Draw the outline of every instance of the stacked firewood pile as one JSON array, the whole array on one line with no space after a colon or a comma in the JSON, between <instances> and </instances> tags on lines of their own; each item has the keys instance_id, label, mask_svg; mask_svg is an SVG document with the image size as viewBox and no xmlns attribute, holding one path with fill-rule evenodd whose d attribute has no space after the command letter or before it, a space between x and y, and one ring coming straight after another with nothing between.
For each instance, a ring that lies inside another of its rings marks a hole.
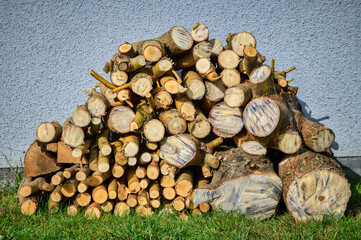
<instances>
[{"instance_id":1,"label":"stacked firewood pile","mask_svg":"<svg viewBox=\"0 0 361 240\"><path fill-rule=\"evenodd\" d=\"M84 91L90 95L85 104L78 107L62 126L59 122L42 122L36 130L37 140L30 146L24 158L25 178L19 189L20 208L24 214L34 214L38 207L38 196L47 191L49 199L48 209L57 212L61 202L73 202L67 207L68 214L77 214L84 209L86 215L99 218L102 212L113 212L117 215L128 213L130 208L143 215L151 215L155 209L176 210L182 216L189 214L198 214L217 209L228 211L240 210L245 216L266 218L274 214L282 194L288 210L297 221L320 217L331 212L338 216L343 216L350 194L350 187L340 167L331 157L330 147L335 139L334 133L328 128L306 119L296 97L297 87L290 86L286 76L292 69L275 72L273 60L271 67L264 65L265 58L256 48L256 39L249 32L229 33L225 47L219 39L209 40L209 29L203 24L196 24L189 33L184 27L176 26L158 38L120 45L118 51L104 67L104 72L109 73L110 82L92 70L90 74L100 82L90 91ZM271 148L286 156L282 159L272 158L279 166L278 177L268 153Z\"/></svg>"}]
</instances>

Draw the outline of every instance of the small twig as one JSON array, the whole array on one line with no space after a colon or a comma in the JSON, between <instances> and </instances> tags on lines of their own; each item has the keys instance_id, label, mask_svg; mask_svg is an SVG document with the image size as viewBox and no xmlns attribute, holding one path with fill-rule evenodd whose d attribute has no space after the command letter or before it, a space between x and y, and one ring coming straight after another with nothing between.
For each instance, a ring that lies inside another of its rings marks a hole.
<instances>
[{"instance_id":1,"label":"small twig","mask_svg":"<svg viewBox=\"0 0 361 240\"><path fill-rule=\"evenodd\" d=\"M284 73L288 73L294 70L296 67L295 66L287 70L283 70Z\"/></svg>"},{"instance_id":2,"label":"small twig","mask_svg":"<svg viewBox=\"0 0 361 240\"><path fill-rule=\"evenodd\" d=\"M289 83L293 81L295 79L293 78L287 81L287 83Z\"/></svg>"},{"instance_id":3,"label":"small twig","mask_svg":"<svg viewBox=\"0 0 361 240\"><path fill-rule=\"evenodd\" d=\"M275 60L273 57L272 60L271 71L274 72L275 70Z\"/></svg>"},{"instance_id":4,"label":"small twig","mask_svg":"<svg viewBox=\"0 0 361 240\"><path fill-rule=\"evenodd\" d=\"M117 88L116 86L106 80L94 71L91 68L90 73L95 79L96 79L107 87L111 89L113 89Z\"/></svg>"},{"instance_id":5,"label":"small twig","mask_svg":"<svg viewBox=\"0 0 361 240\"><path fill-rule=\"evenodd\" d=\"M86 90L84 90L82 91L88 94L90 94L92 93Z\"/></svg>"},{"instance_id":6,"label":"small twig","mask_svg":"<svg viewBox=\"0 0 361 240\"><path fill-rule=\"evenodd\" d=\"M173 69L172 68L172 72L175 77L176 78L178 83L181 84L182 82L182 81L177 72Z\"/></svg>"},{"instance_id":7,"label":"small twig","mask_svg":"<svg viewBox=\"0 0 361 240\"><path fill-rule=\"evenodd\" d=\"M130 87L131 83L129 83L131 82L127 83L121 86L117 87L113 89L113 92L119 92L119 91L127 88Z\"/></svg>"}]
</instances>

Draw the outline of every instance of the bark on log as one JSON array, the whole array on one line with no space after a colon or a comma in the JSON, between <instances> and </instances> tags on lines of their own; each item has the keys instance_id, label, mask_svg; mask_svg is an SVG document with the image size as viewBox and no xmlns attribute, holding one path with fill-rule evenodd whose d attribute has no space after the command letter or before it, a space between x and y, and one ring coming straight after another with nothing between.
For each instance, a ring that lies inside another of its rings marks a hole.
<instances>
[{"instance_id":1,"label":"bark on log","mask_svg":"<svg viewBox=\"0 0 361 240\"><path fill-rule=\"evenodd\" d=\"M103 84L99 83L95 85L97 86L95 87L99 87L100 89L100 93L108 100L113 100L117 98L117 93L111 90L113 89L109 88Z\"/></svg>"},{"instance_id":2,"label":"bark on log","mask_svg":"<svg viewBox=\"0 0 361 240\"><path fill-rule=\"evenodd\" d=\"M113 107L110 112L108 117L107 124L108 128L113 132L118 133L126 133L130 132L130 124L133 119L134 119L135 115L133 111L129 108L124 106L116 106L118 107Z\"/></svg>"},{"instance_id":3,"label":"bark on log","mask_svg":"<svg viewBox=\"0 0 361 240\"><path fill-rule=\"evenodd\" d=\"M108 155L109 156L105 156L100 152L99 151L98 164L98 169L99 171L104 173L109 171L110 169L110 156Z\"/></svg>"},{"instance_id":4,"label":"bark on log","mask_svg":"<svg viewBox=\"0 0 361 240\"><path fill-rule=\"evenodd\" d=\"M60 123L58 122L41 122L37 128L36 133L36 134L38 141L44 143L48 143L55 142L59 140L62 132L62 127Z\"/></svg>"},{"instance_id":5,"label":"bark on log","mask_svg":"<svg viewBox=\"0 0 361 240\"><path fill-rule=\"evenodd\" d=\"M74 179L71 179L67 180L63 183L61 188L60 190L63 195L63 196L68 198L72 197L76 194L77 190L77 186L78 182Z\"/></svg>"},{"instance_id":6,"label":"bark on log","mask_svg":"<svg viewBox=\"0 0 361 240\"><path fill-rule=\"evenodd\" d=\"M112 200L107 200L107 201L101 204L100 205L103 212L112 212L114 208L115 202Z\"/></svg>"},{"instance_id":7,"label":"bark on log","mask_svg":"<svg viewBox=\"0 0 361 240\"><path fill-rule=\"evenodd\" d=\"M215 81L219 79L220 78L217 73L216 70L215 66L207 59L209 58L201 58L199 59L198 59L195 66L196 70L201 77L208 80L213 81Z\"/></svg>"},{"instance_id":8,"label":"bark on log","mask_svg":"<svg viewBox=\"0 0 361 240\"><path fill-rule=\"evenodd\" d=\"M259 67L254 69L249 77L250 82L253 84L252 88L252 92L253 98L255 98L263 96L273 95L277 95L277 92L274 85L273 79L272 72L271 68L265 65Z\"/></svg>"},{"instance_id":9,"label":"bark on log","mask_svg":"<svg viewBox=\"0 0 361 240\"><path fill-rule=\"evenodd\" d=\"M194 203L199 204L203 202L212 203L218 208L227 212L232 211L240 210L244 216L264 219L273 215L276 209L281 196L282 184L281 180L273 170L272 162L265 156L259 156L249 155L239 148L233 148L223 152L219 152L215 155L222 159L221 167L215 172L211 183L193 191L193 199Z\"/></svg>"},{"instance_id":10,"label":"bark on log","mask_svg":"<svg viewBox=\"0 0 361 240\"><path fill-rule=\"evenodd\" d=\"M76 174L79 169L80 166L77 164L76 164L72 166L64 169L63 174L63 176L67 179L69 179Z\"/></svg>"},{"instance_id":11,"label":"bark on log","mask_svg":"<svg viewBox=\"0 0 361 240\"><path fill-rule=\"evenodd\" d=\"M153 109L152 109L146 105L143 105L138 108L134 118L130 124L130 130L133 131L134 131L141 128L145 122L147 122L151 117L151 116Z\"/></svg>"},{"instance_id":12,"label":"bark on log","mask_svg":"<svg viewBox=\"0 0 361 240\"><path fill-rule=\"evenodd\" d=\"M173 58L174 64L175 62L174 69L174 70L178 70L187 68L192 66L196 64L197 60L201 58L209 58L211 55L211 44L207 42L200 42L192 47L191 49Z\"/></svg>"},{"instance_id":13,"label":"bark on log","mask_svg":"<svg viewBox=\"0 0 361 240\"><path fill-rule=\"evenodd\" d=\"M197 72L190 70L184 70L183 69L182 74L183 83L187 89L186 94L189 99L194 100L201 100L203 97L205 93L205 86L203 82L203 80L197 73Z\"/></svg>"},{"instance_id":14,"label":"bark on log","mask_svg":"<svg viewBox=\"0 0 361 240\"><path fill-rule=\"evenodd\" d=\"M283 198L289 211L296 221L306 221L312 219L321 220L326 215L332 213L334 217L338 218L342 217L346 208L351 193L350 186L340 166L332 159L317 153L303 149L298 153L294 155L288 156L279 164L279 174L283 182Z\"/></svg>"},{"instance_id":15,"label":"bark on log","mask_svg":"<svg viewBox=\"0 0 361 240\"><path fill-rule=\"evenodd\" d=\"M93 142L93 140L91 139L86 139L84 142L84 144L77 147L73 149L72 154L73 157L78 158L82 157L82 156L87 154L89 153L89 149L91 145Z\"/></svg>"},{"instance_id":16,"label":"bark on log","mask_svg":"<svg viewBox=\"0 0 361 240\"><path fill-rule=\"evenodd\" d=\"M117 192L118 200L121 201L125 201L128 197L129 191L127 189L124 177L119 181L117 183Z\"/></svg>"},{"instance_id":17,"label":"bark on log","mask_svg":"<svg viewBox=\"0 0 361 240\"><path fill-rule=\"evenodd\" d=\"M167 54L170 56L176 55L188 50L192 47L193 43L193 40L190 34L185 28L178 26L174 26L167 32L161 36L154 39L158 40L162 43L163 43L166 48Z\"/></svg>"},{"instance_id":18,"label":"bark on log","mask_svg":"<svg viewBox=\"0 0 361 240\"><path fill-rule=\"evenodd\" d=\"M163 123L166 128L167 132L171 134L180 134L185 132L186 130L187 125L185 120L181 117L180 113L175 109L171 109L161 113L159 116L159 120Z\"/></svg>"},{"instance_id":19,"label":"bark on log","mask_svg":"<svg viewBox=\"0 0 361 240\"><path fill-rule=\"evenodd\" d=\"M128 187L128 188L131 192L136 193L140 191L140 188L139 179L136 175L135 173L135 169L133 167L126 172Z\"/></svg>"},{"instance_id":20,"label":"bark on log","mask_svg":"<svg viewBox=\"0 0 361 240\"><path fill-rule=\"evenodd\" d=\"M133 57L135 56L135 52L133 48L132 44L130 44L127 42L124 43L118 46L118 52L120 57Z\"/></svg>"},{"instance_id":21,"label":"bark on log","mask_svg":"<svg viewBox=\"0 0 361 240\"><path fill-rule=\"evenodd\" d=\"M89 175L91 170L90 170L89 166L84 166L83 168L79 169L79 170L76 174L75 176L76 180L81 181L85 180L88 176Z\"/></svg>"},{"instance_id":22,"label":"bark on log","mask_svg":"<svg viewBox=\"0 0 361 240\"><path fill-rule=\"evenodd\" d=\"M24 158L24 173L26 177L36 177L42 175L47 174L58 171L61 168L56 165L56 157L52 154L51 153L46 151L45 149L46 147L40 144L38 140L35 140L30 146L27 151Z\"/></svg>"},{"instance_id":23,"label":"bark on log","mask_svg":"<svg viewBox=\"0 0 361 240\"><path fill-rule=\"evenodd\" d=\"M166 57L165 57L160 60L153 66L152 67L152 72L155 78L159 78L165 74L167 72L171 70L173 65L173 62L170 58Z\"/></svg>"},{"instance_id":24,"label":"bark on log","mask_svg":"<svg viewBox=\"0 0 361 240\"><path fill-rule=\"evenodd\" d=\"M213 132L218 136L226 138L230 138L234 136L240 132L243 127L243 124L241 112L239 108L230 108L225 102L221 102L213 107L209 114L209 121L212 126Z\"/></svg>"},{"instance_id":25,"label":"bark on log","mask_svg":"<svg viewBox=\"0 0 361 240\"><path fill-rule=\"evenodd\" d=\"M156 62L160 60L165 54L165 50L163 45L160 41L156 40L142 40L144 41L139 41L132 44L133 50L139 54L139 55L143 55L145 59L146 60L150 62Z\"/></svg>"},{"instance_id":26,"label":"bark on log","mask_svg":"<svg viewBox=\"0 0 361 240\"><path fill-rule=\"evenodd\" d=\"M251 83L247 82L239 84L238 84L229 88L225 90L224 95L224 102L230 107L244 107L250 100L252 96L252 92Z\"/></svg>"},{"instance_id":27,"label":"bark on log","mask_svg":"<svg viewBox=\"0 0 361 240\"><path fill-rule=\"evenodd\" d=\"M25 177L20 184L18 191L18 196L20 207L21 213L25 215L33 215L36 211L38 208L38 200L36 195L28 196L30 197L25 197L21 196L20 191L22 187L22 186L27 185L32 181L32 178L30 177Z\"/></svg>"},{"instance_id":28,"label":"bark on log","mask_svg":"<svg viewBox=\"0 0 361 240\"><path fill-rule=\"evenodd\" d=\"M50 195L50 199L55 202L60 202L64 197L62 193L61 192L61 185L58 185Z\"/></svg>"},{"instance_id":29,"label":"bark on log","mask_svg":"<svg viewBox=\"0 0 361 240\"><path fill-rule=\"evenodd\" d=\"M139 150L139 146L140 140L139 136L135 134L130 134L126 136L125 136L123 140L123 146L124 152L126 157L134 157L138 154Z\"/></svg>"},{"instance_id":30,"label":"bark on log","mask_svg":"<svg viewBox=\"0 0 361 240\"><path fill-rule=\"evenodd\" d=\"M48 205L48 209L50 213L56 213L58 212L60 208L60 204L57 202L55 202L50 199L49 198Z\"/></svg>"},{"instance_id":31,"label":"bark on log","mask_svg":"<svg viewBox=\"0 0 361 240\"><path fill-rule=\"evenodd\" d=\"M255 48L256 46L256 40L254 36L251 33L247 32L238 32L240 33L233 34L229 34L227 37L227 42L226 49L231 49L238 54L238 56L244 57L244 47L247 46L251 46Z\"/></svg>"}]
</instances>

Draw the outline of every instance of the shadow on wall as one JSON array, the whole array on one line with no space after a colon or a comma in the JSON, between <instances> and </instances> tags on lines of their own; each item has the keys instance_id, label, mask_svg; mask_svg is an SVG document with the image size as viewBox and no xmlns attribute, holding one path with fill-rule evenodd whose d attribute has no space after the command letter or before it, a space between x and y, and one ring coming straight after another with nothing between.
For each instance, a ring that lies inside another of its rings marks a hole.
<instances>
[{"instance_id":1,"label":"shadow on wall","mask_svg":"<svg viewBox=\"0 0 361 240\"><path fill-rule=\"evenodd\" d=\"M302 101L298 96L297 98L302 107L303 112L306 118L314 122L316 122L323 125L322 122L323 121L330 118L329 116L325 116L317 119L311 116L312 112L312 111L309 107L306 102ZM340 149L339 148L339 144L335 141L331 147L331 149L336 150Z\"/></svg>"}]
</instances>

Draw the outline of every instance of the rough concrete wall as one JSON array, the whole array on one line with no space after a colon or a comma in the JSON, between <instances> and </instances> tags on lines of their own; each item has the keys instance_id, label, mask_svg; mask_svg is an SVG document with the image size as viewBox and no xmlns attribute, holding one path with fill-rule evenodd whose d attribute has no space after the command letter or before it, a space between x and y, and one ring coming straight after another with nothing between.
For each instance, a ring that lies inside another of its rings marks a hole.
<instances>
[{"instance_id":1,"label":"rough concrete wall","mask_svg":"<svg viewBox=\"0 0 361 240\"><path fill-rule=\"evenodd\" d=\"M360 80L361 72L360 17L361 1L267 1L161 1L140 0L136 1L70 1L20 0L18 1L2 1L0 8L1 33L0 38L1 74L0 101L1 105L0 118L0 153L4 153L9 163L2 157L0 167L6 167L10 164L19 165L19 157L35 138L36 127L42 121L63 121L70 115L77 105L84 103L87 97L81 90L91 88L95 82L89 74L90 67L100 73L105 61L110 59L120 43L152 38L166 32L174 25L180 25L189 29L197 22L205 23L209 27L212 38L218 38L225 42L226 34L242 31L252 32L257 40L257 49L268 58L267 64L275 57L277 70L287 69L294 65L298 68L288 76L296 79L293 84L299 86L299 98L305 103L304 107L309 118L316 120L333 129L336 134L336 142L333 148L337 156L361 156L360 125L361 102L359 94L361 87Z\"/></svg>"}]
</instances>

